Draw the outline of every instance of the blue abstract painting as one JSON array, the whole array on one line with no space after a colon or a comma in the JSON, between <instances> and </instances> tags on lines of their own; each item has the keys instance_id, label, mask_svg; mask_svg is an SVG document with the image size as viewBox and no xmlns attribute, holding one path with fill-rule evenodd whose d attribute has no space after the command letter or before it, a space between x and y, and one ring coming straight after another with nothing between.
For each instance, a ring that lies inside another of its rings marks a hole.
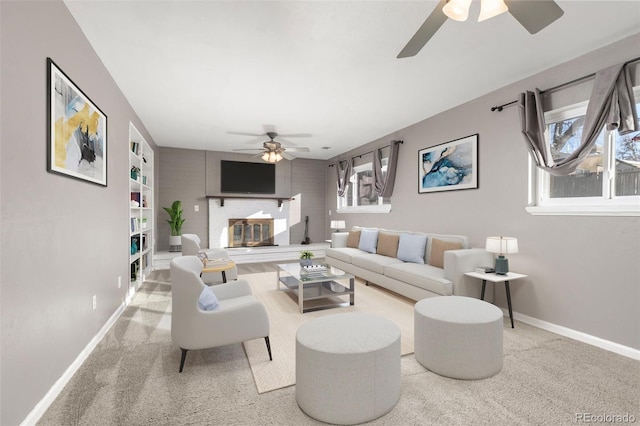
<instances>
[{"instance_id":1,"label":"blue abstract painting","mask_svg":"<svg viewBox=\"0 0 640 426\"><path fill-rule=\"evenodd\" d=\"M478 188L478 133L469 136L435 146L419 150L419 193Z\"/></svg>"}]
</instances>

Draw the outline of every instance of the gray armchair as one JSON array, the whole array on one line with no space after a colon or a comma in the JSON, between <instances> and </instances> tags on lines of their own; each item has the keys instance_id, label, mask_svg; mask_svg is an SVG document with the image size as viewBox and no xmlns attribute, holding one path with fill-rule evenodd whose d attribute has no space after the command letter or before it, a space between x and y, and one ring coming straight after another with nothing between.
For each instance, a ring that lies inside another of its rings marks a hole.
<instances>
[{"instance_id":1,"label":"gray armchair","mask_svg":"<svg viewBox=\"0 0 640 426\"><path fill-rule=\"evenodd\" d=\"M258 338L265 338L270 361L272 358L269 337L270 326L267 312L263 304L254 297L247 281L240 280L207 288L213 292L218 300L218 308L209 312L199 308L199 298L206 286L199 276L202 264L197 256L184 256L173 259L171 263L172 306L171 327L172 340L182 350L179 372L182 372L188 350L196 350L227 345Z\"/></svg>"},{"instance_id":2,"label":"gray armchair","mask_svg":"<svg viewBox=\"0 0 640 426\"><path fill-rule=\"evenodd\" d=\"M228 259L229 255L227 251L223 249L213 249L203 250L200 246L200 238L195 234L182 234L181 242L182 246L182 256L198 256L199 252L204 252L209 259L213 259L224 258ZM203 273L202 278L205 283L209 285L223 283L224 281L221 272L212 272L208 273ZM236 266L235 267L225 272L227 281L236 280L238 275Z\"/></svg>"}]
</instances>

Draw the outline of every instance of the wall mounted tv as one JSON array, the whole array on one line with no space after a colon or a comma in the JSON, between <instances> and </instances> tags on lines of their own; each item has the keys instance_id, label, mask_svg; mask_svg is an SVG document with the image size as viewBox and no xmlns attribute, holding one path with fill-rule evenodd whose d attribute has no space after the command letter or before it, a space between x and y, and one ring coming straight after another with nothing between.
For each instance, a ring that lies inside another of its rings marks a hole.
<instances>
[{"instance_id":1,"label":"wall mounted tv","mask_svg":"<svg viewBox=\"0 0 640 426\"><path fill-rule=\"evenodd\" d=\"M228 193L257 194L275 194L275 164L264 163L242 162L221 160L221 193Z\"/></svg>"}]
</instances>

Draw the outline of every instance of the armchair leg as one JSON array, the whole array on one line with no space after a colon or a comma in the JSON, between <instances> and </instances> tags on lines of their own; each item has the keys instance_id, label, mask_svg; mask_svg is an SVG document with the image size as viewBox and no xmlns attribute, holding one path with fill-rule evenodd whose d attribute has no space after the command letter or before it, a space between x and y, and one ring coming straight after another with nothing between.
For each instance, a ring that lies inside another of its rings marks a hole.
<instances>
[{"instance_id":1,"label":"armchair leg","mask_svg":"<svg viewBox=\"0 0 640 426\"><path fill-rule=\"evenodd\" d=\"M268 350L270 361L272 361L272 355L270 345L269 337L267 335L265 338L266 345Z\"/></svg>"},{"instance_id":2,"label":"armchair leg","mask_svg":"<svg viewBox=\"0 0 640 426\"><path fill-rule=\"evenodd\" d=\"M186 359L186 355L188 350L184 349L181 348L182 353L181 354L181 358L179 372L180 374L183 370L184 364Z\"/></svg>"}]
</instances>

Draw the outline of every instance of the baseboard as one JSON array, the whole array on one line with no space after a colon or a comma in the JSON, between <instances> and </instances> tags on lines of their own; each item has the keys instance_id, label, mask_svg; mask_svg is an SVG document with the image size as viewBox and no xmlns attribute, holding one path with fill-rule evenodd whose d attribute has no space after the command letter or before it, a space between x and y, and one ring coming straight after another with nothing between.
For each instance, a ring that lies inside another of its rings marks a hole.
<instances>
[{"instance_id":1,"label":"baseboard","mask_svg":"<svg viewBox=\"0 0 640 426\"><path fill-rule=\"evenodd\" d=\"M132 298L128 297L112 315L98 333L92 339L58 380L54 384L42 399L33 409L22 422L20 426L28 426L35 425L64 388L73 376L113 325L121 315Z\"/></svg>"},{"instance_id":2,"label":"baseboard","mask_svg":"<svg viewBox=\"0 0 640 426\"><path fill-rule=\"evenodd\" d=\"M514 319L522 322L551 332L594 346L625 356L636 360L640 360L640 350L629 347L578 331L515 312L513 312ZM502 308L504 315L508 318L509 314L507 308Z\"/></svg>"}]
</instances>

